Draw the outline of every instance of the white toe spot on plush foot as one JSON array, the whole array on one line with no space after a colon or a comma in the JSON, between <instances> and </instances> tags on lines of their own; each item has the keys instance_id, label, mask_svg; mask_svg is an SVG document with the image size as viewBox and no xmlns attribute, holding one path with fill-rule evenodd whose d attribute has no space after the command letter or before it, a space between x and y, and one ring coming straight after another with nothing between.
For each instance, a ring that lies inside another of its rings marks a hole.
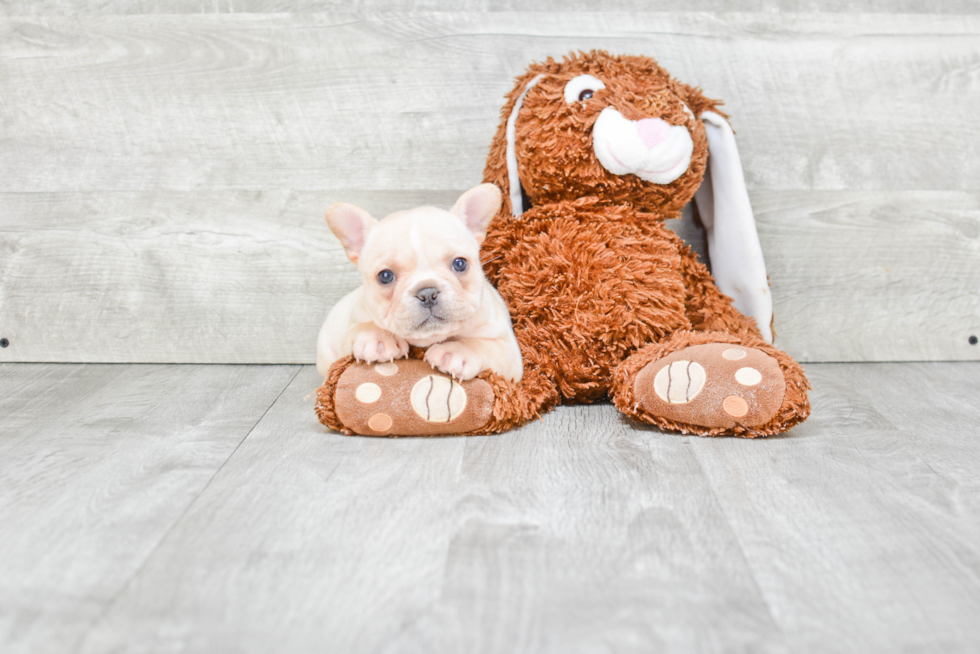
<instances>
[{"instance_id":1,"label":"white toe spot on plush foot","mask_svg":"<svg viewBox=\"0 0 980 654\"><path fill-rule=\"evenodd\" d=\"M742 417L748 413L748 406L746 402L743 398L733 395L725 398L723 402L723 408L725 412L734 417Z\"/></svg>"},{"instance_id":2,"label":"white toe spot on plush foot","mask_svg":"<svg viewBox=\"0 0 980 654\"><path fill-rule=\"evenodd\" d=\"M466 407L467 397L465 389L456 381L447 377L435 375L428 375L418 381L413 388L410 396L412 406L417 415L428 422L450 422L461 414Z\"/></svg>"},{"instance_id":3,"label":"white toe spot on plush foot","mask_svg":"<svg viewBox=\"0 0 980 654\"><path fill-rule=\"evenodd\" d=\"M738 348L730 348L725 350L722 354L723 358L730 360L739 360L747 356L747 354L745 350Z\"/></svg>"},{"instance_id":4,"label":"white toe spot on plush foot","mask_svg":"<svg viewBox=\"0 0 980 654\"><path fill-rule=\"evenodd\" d=\"M682 404L690 402L699 394L705 385L706 375L704 368L696 362L680 360L663 367L657 374L654 381L654 390L662 400L671 404Z\"/></svg>"},{"instance_id":5,"label":"white toe spot on plush foot","mask_svg":"<svg viewBox=\"0 0 980 654\"><path fill-rule=\"evenodd\" d=\"M365 382L357 387L355 394L356 399L360 402L366 404L374 403L381 397L382 393L381 388L376 384L369 382Z\"/></svg>"},{"instance_id":6,"label":"white toe spot on plush foot","mask_svg":"<svg viewBox=\"0 0 980 654\"><path fill-rule=\"evenodd\" d=\"M735 378L737 382L745 386L753 386L761 382L762 376L760 372L754 368L750 367L744 367L735 372Z\"/></svg>"},{"instance_id":7,"label":"white toe spot on plush foot","mask_svg":"<svg viewBox=\"0 0 980 654\"><path fill-rule=\"evenodd\" d=\"M386 362L375 365L375 371L379 374L383 376L392 376L398 373L398 365L393 362Z\"/></svg>"}]
</instances>

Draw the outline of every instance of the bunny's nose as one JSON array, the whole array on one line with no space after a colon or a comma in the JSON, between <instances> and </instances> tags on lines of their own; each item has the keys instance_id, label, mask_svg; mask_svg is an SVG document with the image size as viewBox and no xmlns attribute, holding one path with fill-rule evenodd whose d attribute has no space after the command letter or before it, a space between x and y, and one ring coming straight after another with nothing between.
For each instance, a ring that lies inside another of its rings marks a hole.
<instances>
[{"instance_id":1,"label":"bunny's nose","mask_svg":"<svg viewBox=\"0 0 980 654\"><path fill-rule=\"evenodd\" d=\"M416 295L417 298L425 307L430 308L436 304L439 292L435 287L428 287L420 290Z\"/></svg>"},{"instance_id":2,"label":"bunny's nose","mask_svg":"<svg viewBox=\"0 0 980 654\"><path fill-rule=\"evenodd\" d=\"M662 119L643 119L636 123L637 130L647 148L651 149L662 143L667 139L670 132L670 125Z\"/></svg>"}]
</instances>

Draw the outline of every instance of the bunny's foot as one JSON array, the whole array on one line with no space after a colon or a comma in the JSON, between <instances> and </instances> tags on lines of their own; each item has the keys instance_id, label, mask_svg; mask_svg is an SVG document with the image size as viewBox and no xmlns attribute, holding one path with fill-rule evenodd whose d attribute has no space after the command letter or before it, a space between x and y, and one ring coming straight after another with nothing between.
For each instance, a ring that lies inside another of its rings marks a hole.
<instances>
[{"instance_id":1,"label":"bunny's foot","mask_svg":"<svg viewBox=\"0 0 980 654\"><path fill-rule=\"evenodd\" d=\"M805 393L809 385L798 364L783 353L760 341L743 342L742 338L722 333L680 332L664 343L652 345L637 352L619 368L614 385L614 395L617 407L630 416L671 430L709 435L731 434L746 437L766 436L781 432L804 419L810 413Z\"/></svg>"},{"instance_id":2,"label":"bunny's foot","mask_svg":"<svg viewBox=\"0 0 980 654\"><path fill-rule=\"evenodd\" d=\"M434 369L423 359L424 351L413 347L407 359L375 364L358 363L351 356L335 362L317 393L316 412L321 423L343 433L376 436L418 436L495 434L514 428L545 413L558 403L559 397L553 377L537 366L526 366L522 380L515 384L490 371L481 372L476 378L461 383Z\"/></svg>"},{"instance_id":3,"label":"bunny's foot","mask_svg":"<svg viewBox=\"0 0 980 654\"><path fill-rule=\"evenodd\" d=\"M425 361L413 358L370 364L346 359L335 363L329 376L317 394L317 414L325 425L346 433L375 436L431 436L468 433L478 430L490 421L494 402L494 392L489 383L481 378L460 382L434 369Z\"/></svg>"},{"instance_id":4,"label":"bunny's foot","mask_svg":"<svg viewBox=\"0 0 980 654\"><path fill-rule=\"evenodd\" d=\"M634 383L637 400L650 412L672 421L710 428L730 429L736 426L757 427L767 423L776 415L786 390L784 376L775 359L756 349L737 345L714 343L687 347L649 364L639 372Z\"/></svg>"}]
</instances>

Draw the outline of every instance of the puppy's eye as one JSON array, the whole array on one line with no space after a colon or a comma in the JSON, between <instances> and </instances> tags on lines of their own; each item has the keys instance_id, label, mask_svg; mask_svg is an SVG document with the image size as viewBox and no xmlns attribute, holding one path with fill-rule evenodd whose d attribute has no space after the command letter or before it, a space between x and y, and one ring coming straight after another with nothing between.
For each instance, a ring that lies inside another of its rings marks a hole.
<instances>
[{"instance_id":1,"label":"puppy's eye","mask_svg":"<svg viewBox=\"0 0 980 654\"><path fill-rule=\"evenodd\" d=\"M378 282L383 285L387 285L392 283L395 279L395 274L390 270L386 269L379 272L377 276Z\"/></svg>"},{"instance_id":2,"label":"puppy's eye","mask_svg":"<svg viewBox=\"0 0 980 654\"><path fill-rule=\"evenodd\" d=\"M591 75L586 74L575 77L566 84L564 91L566 102L570 104L579 101L584 101L592 98L595 92L606 88L604 83L597 78Z\"/></svg>"},{"instance_id":3,"label":"puppy's eye","mask_svg":"<svg viewBox=\"0 0 980 654\"><path fill-rule=\"evenodd\" d=\"M464 258L457 258L453 261L452 266L453 270L460 273L465 272L468 268L468 261Z\"/></svg>"}]
</instances>

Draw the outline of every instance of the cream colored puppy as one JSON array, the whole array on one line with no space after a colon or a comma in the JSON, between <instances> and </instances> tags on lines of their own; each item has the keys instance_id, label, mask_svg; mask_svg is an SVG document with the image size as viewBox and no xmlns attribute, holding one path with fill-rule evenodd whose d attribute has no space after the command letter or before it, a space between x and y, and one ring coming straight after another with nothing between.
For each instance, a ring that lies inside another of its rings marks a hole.
<instances>
[{"instance_id":1,"label":"cream colored puppy","mask_svg":"<svg viewBox=\"0 0 980 654\"><path fill-rule=\"evenodd\" d=\"M343 298L329 313L318 337L317 369L325 377L333 361L350 354L364 363L390 361L407 356L410 345L428 348L424 359L435 368L465 381L488 369L516 383L523 375L523 364L506 303L486 279L480 265L479 250L488 225L501 206L501 193L494 184L482 184L464 193L450 211L427 207L397 212L378 221L356 206L340 203L329 206L326 220L363 276L364 284Z\"/></svg>"}]
</instances>

